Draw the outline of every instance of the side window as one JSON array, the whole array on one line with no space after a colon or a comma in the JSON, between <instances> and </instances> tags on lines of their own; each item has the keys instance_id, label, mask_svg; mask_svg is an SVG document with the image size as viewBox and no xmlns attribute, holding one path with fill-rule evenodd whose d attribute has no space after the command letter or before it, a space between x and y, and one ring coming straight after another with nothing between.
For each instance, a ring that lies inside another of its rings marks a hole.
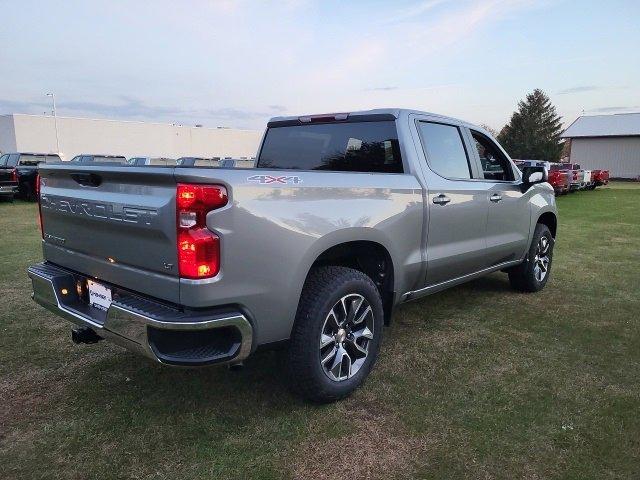
<instances>
[{"instance_id":1,"label":"side window","mask_svg":"<svg viewBox=\"0 0 640 480\"><path fill-rule=\"evenodd\" d=\"M14 167L17 166L20 155L21 154L10 154L6 165L10 167Z\"/></svg>"},{"instance_id":2,"label":"side window","mask_svg":"<svg viewBox=\"0 0 640 480\"><path fill-rule=\"evenodd\" d=\"M0 166L5 166L9 157L9 155L7 154L0 156Z\"/></svg>"},{"instance_id":3,"label":"side window","mask_svg":"<svg viewBox=\"0 0 640 480\"><path fill-rule=\"evenodd\" d=\"M444 124L425 122L419 122L419 128L422 142L428 157L428 162L431 169L438 174L444 177L454 179L470 179L472 176L468 158L459 129L454 126Z\"/></svg>"},{"instance_id":4,"label":"side window","mask_svg":"<svg viewBox=\"0 0 640 480\"><path fill-rule=\"evenodd\" d=\"M483 173L483 178L487 180L502 181L509 181L514 180L514 174L510 163L507 159L494 143L488 138L478 132L471 130L472 135L479 155Z\"/></svg>"}]
</instances>

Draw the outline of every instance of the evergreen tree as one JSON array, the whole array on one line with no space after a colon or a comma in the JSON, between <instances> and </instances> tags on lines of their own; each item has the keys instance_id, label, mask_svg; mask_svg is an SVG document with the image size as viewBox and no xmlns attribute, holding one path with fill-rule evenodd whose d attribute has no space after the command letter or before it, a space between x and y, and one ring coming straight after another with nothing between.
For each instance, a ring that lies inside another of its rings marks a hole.
<instances>
[{"instance_id":1,"label":"evergreen tree","mask_svg":"<svg viewBox=\"0 0 640 480\"><path fill-rule=\"evenodd\" d=\"M550 161L559 161L563 146L560 142L560 135L562 131L561 118L557 115L555 107L551 103L549 98L541 89L536 89L523 100L518 103L518 110L514 112L509 122L500 132L498 139L501 144L513 158Z\"/></svg>"}]
</instances>

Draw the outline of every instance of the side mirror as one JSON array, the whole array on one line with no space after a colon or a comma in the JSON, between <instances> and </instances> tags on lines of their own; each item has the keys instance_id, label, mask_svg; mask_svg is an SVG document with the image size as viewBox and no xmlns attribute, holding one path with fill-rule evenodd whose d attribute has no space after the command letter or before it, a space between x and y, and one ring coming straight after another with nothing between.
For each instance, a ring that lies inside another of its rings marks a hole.
<instances>
[{"instance_id":1,"label":"side mirror","mask_svg":"<svg viewBox=\"0 0 640 480\"><path fill-rule=\"evenodd\" d=\"M522 189L523 193L529 189L533 185L539 183L545 183L548 179L548 173L546 169L547 168L535 166L537 167L525 167L523 170L523 178Z\"/></svg>"}]
</instances>

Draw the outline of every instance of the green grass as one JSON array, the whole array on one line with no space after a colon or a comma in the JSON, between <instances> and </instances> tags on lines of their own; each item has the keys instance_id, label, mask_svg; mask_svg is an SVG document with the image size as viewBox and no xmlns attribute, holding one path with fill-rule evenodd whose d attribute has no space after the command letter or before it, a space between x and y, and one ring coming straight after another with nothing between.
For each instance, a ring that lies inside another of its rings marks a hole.
<instances>
[{"instance_id":1,"label":"green grass","mask_svg":"<svg viewBox=\"0 0 640 480\"><path fill-rule=\"evenodd\" d=\"M71 478L78 479L155 478L188 479L213 478L382 478L405 477L440 478L632 478L640 475L640 191L638 184L613 184L609 187L558 198L560 221L551 281L541 294L528 295L511 292L505 274L496 274L403 306L387 330L379 363L365 386L344 402L320 407L305 404L289 394L281 378L277 354L268 352L251 357L243 371L234 373L223 367L199 370L181 370L162 367L104 342L90 346L74 346L69 339L69 326L32 302L25 269L42 258L34 204L0 204L1 258L0 279L0 478L7 479Z\"/></svg>"}]
</instances>

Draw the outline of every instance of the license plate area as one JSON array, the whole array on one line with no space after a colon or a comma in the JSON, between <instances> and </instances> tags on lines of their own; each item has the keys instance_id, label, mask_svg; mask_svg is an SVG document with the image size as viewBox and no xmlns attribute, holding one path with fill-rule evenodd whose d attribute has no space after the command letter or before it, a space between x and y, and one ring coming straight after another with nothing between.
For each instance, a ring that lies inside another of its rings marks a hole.
<instances>
[{"instance_id":1,"label":"license plate area","mask_svg":"<svg viewBox=\"0 0 640 480\"><path fill-rule=\"evenodd\" d=\"M88 301L89 305L104 311L107 311L111 304L112 300L112 295L111 288L92 280L87 280L88 294Z\"/></svg>"}]
</instances>

